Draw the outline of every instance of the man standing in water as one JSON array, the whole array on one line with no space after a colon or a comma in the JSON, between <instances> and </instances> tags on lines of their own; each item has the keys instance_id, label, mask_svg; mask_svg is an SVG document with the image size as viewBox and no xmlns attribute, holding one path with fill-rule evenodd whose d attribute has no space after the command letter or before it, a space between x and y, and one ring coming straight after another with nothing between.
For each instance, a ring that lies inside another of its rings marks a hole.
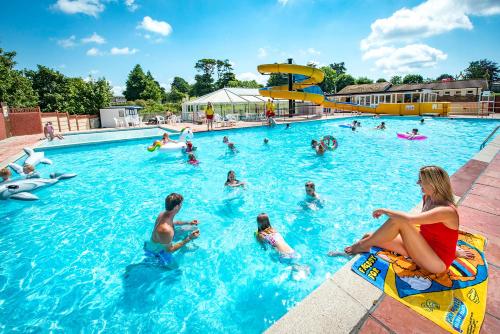
<instances>
[{"instance_id":1,"label":"man standing in water","mask_svg":"<svg viewBox=\"0 0 500 334\"><path fill-rule=\"evenodd\" d=\"M146 255L158 257L166 263L170 263L172 260L172 253L183 247L190 241L199 237L200 231L196 229L180 242L174 244L173 241L175 234L175 225L197 225L199 221L195 220L190 222L174 221L174 217L180 210L182 205L183 199L182 195L176 193L172 193L165 198L165 206L166 210L160 213L156 220L150 241L145 242L144 248Z\"/></svg>"}]
</instances>

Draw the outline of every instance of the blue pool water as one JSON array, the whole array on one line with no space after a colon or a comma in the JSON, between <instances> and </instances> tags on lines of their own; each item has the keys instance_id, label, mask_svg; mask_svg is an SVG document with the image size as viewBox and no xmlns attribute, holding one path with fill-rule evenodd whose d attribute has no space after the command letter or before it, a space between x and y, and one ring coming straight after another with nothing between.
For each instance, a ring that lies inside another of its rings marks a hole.
<instances>
[{"instance_id":1,"label":"blue pool water","mask_svg":"<svg viewBox=\"0 0 500 334\"><path fill-rule=\"evenodd\" d=\"M102 142L120 141L141 138L146 138L159 137L165 132L173 133L173 131L167 131L158 127L153 127L149 128L142 128L118 130L107 130L90 132L75 134L64 134L64 140L60 140L56 139L52 141L46 141L42 143L39 148L42 149L46 149L63 146L97 143Z\"/></svg>"},{"instance_id":2,"label":"blue pool water","mask_svg":"<svg viewBox=\"0 0 500 334\"><path fill-rule=\"evenodd\" d=\"M53 171L78 173L77 177L36 192L41 200L33 202L4 201L0 203L0 321L2 331L38 332L52 330L66 332L82 331L191 333L195 332L258 333L267 328L345 263L348 259L324 256L330 250L340 250L357 239L362 233L376 228L382 221L372 219L371 211L379 206L408 210L417 204L421 195L416 183L419 166L430 164L442 165L451 175L477 152L480 144L499 122L464 120L429 120L421 126L416 118L392 118L378 119L360 118L363 128L354 133L337 125L347 122L340 120L293 124L288 131L282 127L246 129L195 135L194 140L200 165L196 167L186 164L183 157L169 155L162 152L148 153L145 148L152 141L143 139L118 143L48 150L45 155L55 162L52 166L40 166L39 171L45 175ZM145 262L142 250L144 241L149 239L157 214L163 209L164 197L171 192L179 192L186 198L178 219L199 219L201 237L175 254L176 267L168 269ZM262 212L269 213L272 224L302 257L299 263L310 268L307 278L275 260L272 250L264 250L255 242L256 216ZM317 157L309 146L310 140L328 134L335 135L340 145L333 154ZM314 181L324 203L322 208L304 205L304 182ZM249 183L245 191L226 191L223 186L229 169L235 170L238 178ZM396 138L396 132L409 130L416 127L430 139L423 141L409 141ZM241 152L229 156L221 139L227 134ZM383 119L389 128L384 132L371 129ZM262 144L264 136L270 139L268 147Z\"/></svg>"}]
</instances>

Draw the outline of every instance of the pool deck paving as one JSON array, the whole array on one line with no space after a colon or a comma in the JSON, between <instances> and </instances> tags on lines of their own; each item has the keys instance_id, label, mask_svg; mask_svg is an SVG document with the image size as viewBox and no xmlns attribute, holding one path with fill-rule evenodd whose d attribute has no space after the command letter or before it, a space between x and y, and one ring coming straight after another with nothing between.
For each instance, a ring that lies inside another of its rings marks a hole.
<instances>
[{"instance_id":1,"label":"pool deck paving","mask_svg":"<svg viewBox=\"0 0 500 334\"><path fill-rule=\"evenodd\" d=\"M345 265L268 329L265 333L446 333L443 329L384 293L351 271L352 264L358 257L354 257ZM487 309L481 333L500 333L500 153L500 136L498 136L451 177L453 189L459 200L460 223L463 230L485 236L488 241L485 252L489 267L489 277ZM0 141L0 168L20 158L24 154L22 147L36 147L42 142L42 134L13 137ZM164 128L178 131L189 125L196 132L206 132L206 126L189 123L163 124ZM216 127L215 131L238 128L262 126L262 122L240 122L234 127ZM323 117L322 119L353 117L348 114ZM295 119L285 120L289 122L311 121L316 119ZM419 210L419 204L413 210Z\"/></svg>"},{"instance_id":2,"label":"pool deck paving","mask_svg":"<svg viewBox=\"0 0 500 334\"><path fill-rule=\"evenodd\" d=\"M432 333L448 333L444 329L381 291L350 270L355 257L269 328L266 333L272 334L279 333ZM485 254L489 267L489 279L485 317L480 333L500 333L500 152L500 136L498 136L451 177L452 184L455 194L459 200L460 228L468 232L480 234L487 238ZM420 211L419 203L412 211Z\"/></svg>"}]
</instances>

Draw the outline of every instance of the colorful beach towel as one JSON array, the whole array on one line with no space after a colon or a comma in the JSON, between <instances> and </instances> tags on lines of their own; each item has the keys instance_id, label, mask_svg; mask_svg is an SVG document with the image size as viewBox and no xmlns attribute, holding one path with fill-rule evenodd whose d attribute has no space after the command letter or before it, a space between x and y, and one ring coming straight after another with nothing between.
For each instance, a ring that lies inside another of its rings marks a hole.
<instances>
[{"instance_id":1,"label":"colorful beach towel","mask_svg":"<svg viewBox=\"0 0 500 334\"><path fill-rule=\"evenodd\" d=\"M439 274L431 274L421 269L410 259L395 253L373 247L369 253L362 254L352 267L353 271L383 291L388 295L398 300L420 314L452 333L479 333L485 315L488 277L487 264L484 255L485 240L482 236L461 232L459 233L458 247L473 252L473 259L457 258L451 265L447 273Z\"/></svg>"}]
</instances>

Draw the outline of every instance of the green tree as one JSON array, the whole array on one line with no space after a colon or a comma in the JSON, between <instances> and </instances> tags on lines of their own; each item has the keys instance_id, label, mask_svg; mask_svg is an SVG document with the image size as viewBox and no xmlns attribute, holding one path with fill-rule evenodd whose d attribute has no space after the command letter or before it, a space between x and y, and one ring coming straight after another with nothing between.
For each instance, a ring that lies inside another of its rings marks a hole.
<instances>
[{"instance_id":1,"label":"green tree","mask_svg":"<svg viewBox=\"0 0 500 334\"><path fill-rule=\"evenodd\" d=\"M170 92L167 95L167 101L175 103L182 102L182 100L188 95L182 92L181 92L174 87L172 87Z\"/></svg>"},{"instance_id":2,"label":"green tree","mask_svg":"<svg viewBox=\"0 0 500 334\"><path fill-rule=\"evenodd\" d=\"M66 97L70 94L68 80L63 74L59 72L42 65L37 65L37 71L31 70L26 71L26 75L32 81L33 89L37 92L39 99L39 105L42 111L46 112L61 111L67 111L69 107L68 103L69 99Z\"/></svg>"},{"instance_id":3,"label":"green tree","mask_svg":"<svg viewBox=\"0 0 500 334\"><path fill-rule=\"evenodd\" d=\"M355 80L354 77L348 74L341 74L337 77L336 82L336 92L338 92L347 86L355 84Z\"/></svg>"},{"instance_id":4,"label":"green tree","mask_svg":"<svg viewBox=\"0 0 500 334\"><path fill-rule=\"evenodd\" d=\"M397 75L391 77L390 82L391 83L394 85L398 85L402 84L402 77Z\"/></svg>"},{"instance_id":5,"label":"green tree","mask_svg":"<svg viewBox=\"0 0 500 334\"><path fill-rule=\"evenodd\" d=\"M442 74L436 78L436 81L442 81L444 79L449 79L454 80L454 76L449 74Z\"/></svg>"},{"instance_id":6,"label":"green tree","mask_svg":"<svg viewBox=\"0 0 500 334\"><path fill-rule=\"evenodd\" d=\"M171 85L171 91L175 89L176 90L181 93L187 94L189 93L190 87L189 83L187 81L180 77L174 77L173 81Z\"/></svg>"},{"instance_id":7,"label":"green tree","mask_svg":"<svg viewBox=\"0 0 500 334\"><path fill-rule=\"evenodd\" d=\"M227 87L234 88L262 88L263 86L259 84L254 80L245 80L241 81L237 80L233 80L228 82Z\"/></svg>"},{"instance_id":8,"label":"green tree","mask_svg":"<svg viewBox=\"0 0 500 334\"><path fill-rule=\"evenodd\" d=\"M344 61L339 63L335 63L328 65L339 75L344 74L346 73L346 69Z\"/></svg>"},{"instance_id":9,"label":"green tree","mask_svg":"<svg viewBox=\"0 0 500 334\"><path fill-rule=\"evenodd\" d=\"M217 80L216 85L216 87L219 89L228 86L228 83L232 81L236 81L237 80L235 74L231 72L227 72L221 75L223 76Z\"/></svg>"},{"instance_id":10,"label":"green tree","mask_svg":"<svg viewBox=\"0 0 500 334\"><path fill-rule=\"evenodd\" d=\"M334 93L336 84L337 74L330 66L325 66L320 68L324 73L325 75L324 80L319 85L323 92L328 93Z\"/></svg>"},{"instance_id":11,"label":"green tree","mask_svg":"<svg viewBox=\"0 0 500 334\"><path fill-rule=\"evenodd\" d=\"M236 77L234 73L233 74L233 69L231 64L228 59L224 60L216 60L217 80L215 86L219 89L224 87L229 83L227 82L232 81L236 80Z\"/></svg>"},{"instance_id":12,"label":"green tree","mask_svg":"<svg viewBox=\"0 0 500 334\"><path fill-rule=\"evenodd\" d=\"M192 87L191 91L190 96L201 96L209 93L213 91L214 91L214 84L212 76L208 74L204 74L202 75L195 75L195 82Z\"/></svg>"},{"instance_id":13,"label":"green tree","mask_svg":"<svg viewBox=\"0 0 500 334\"><path fill-rule=\"evenodd\" d=\"M87 113L92 114L99 114L99 109L109 106L113 96L112 88L109 82L104 78L100 78L96 80L92 80L89 82L91 94L91 99L88 106Z\"/></svg>"},{"instance_id":14,"label":"green tree","mask_svg":"<svg viewBox=\"0 0 500 334\"><path fill-rule=\"evenodd\" d=\"M360 78L356 79L356 84L372 84L373 82L373 80L366 77L358 77Z\"/></svg>"},{"instance_id":15,"label":"green tree","mask_svg":"<svg viewBox=\"0 0 500 334\"><path fill-rule=\"evenodd\" d=\"M418 74L407 74L403 79L403 84L419 84L424 82L424 80L422 76Z\"/></svg>"},{"instance_id":16,"label":"green tree","mask_svg":"<svg viewBox=\"0 0 500 334\"><path fill-rule=\"evenodd\" d=\"M139 97L142 99L146 100L150 100L158 102L160 102L163 100L164 96L162 89L159 84L154 78L150 72L151 71L148 71L145 77L145 83L144 88L141 93L140 91Z\"/></svg>"},{"instance_id":17,"label":"green tree","mask_svg":"<svg viewBox=\"0 0 500 334\"><path fill-rule=\"evenodd\" d=\"M16 55L16 51L4 52L2 48L0 48L0 102L5 102L8 106L21 107L27 107L36 106L38 102L38 97L32 86L31 81L25 77L24 73L13 69L16 64L14 60Z\"/></svg>"},{"instance_id":18,"label":"green tree","mask_svg":"<svg viewBox=\"0 0 500 334\"><path fill-rule=\"evenodd\" d=\"M266 86L270 87L274 86L287 85L288 83L288 78L287 74L277 73L271 73L266 85Z\"/></svg>"},{"instance_id":19,"label":"green tree","mask_svg":"<svg viewBox=\"0 0 500 334\"><path fill-rule=\"evenodd\" d=\"M465 74L464 75L465 79L486 79L490 87L492 82L500 80L500 70L498 65L496 62L486 59L480 59L482 60L474 61L470 62L468 67L464 70Z\"/></svg>"},{"instance_id":20,"label":"green tree","mask_svg":"<svg viewBox=\"0 0 500 334\"><path fill-rule=\"evenodd\" d=\"M204 58L206 59L201 59L197 61L195 65L195 69L202 73L204 75L210 76L213 81L213 74L217 67L217 60L213 59L208 59Z\"/></svg>"},{"instance_id":21,"label":"green tree","mask_svg":"<svg viewBox=\"0 0 500 334\"><path fill-rule=\"evenodd\" d=\"M131 101L139 99L146 88L147 80L146 75L141 67L138 63L132 70L129 74L126 83L126 88L124 92L124 95L127 100Z\"/></svg>"},{"instance_id":22,"label":"green tree","mask_svg":"<svg viewBox=\"0 0 500 334\"><path fill-rule=\"evenodd\" d=\"M387 80L383 78L380 78L376 80L376 83L382 83L387 82Z\"/></svg>"}]
</instances>

